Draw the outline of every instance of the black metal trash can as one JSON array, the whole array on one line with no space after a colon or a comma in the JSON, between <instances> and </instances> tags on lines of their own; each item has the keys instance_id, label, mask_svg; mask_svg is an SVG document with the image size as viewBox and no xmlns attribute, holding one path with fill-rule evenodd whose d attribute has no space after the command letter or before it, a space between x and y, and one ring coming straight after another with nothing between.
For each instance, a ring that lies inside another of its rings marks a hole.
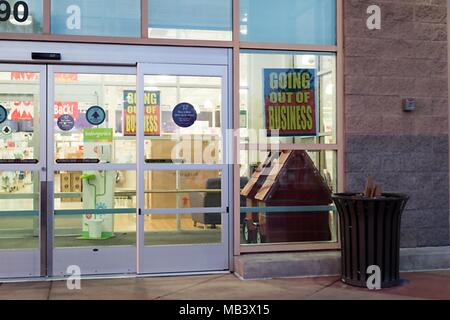
<instances>
[{"instance_id":1,"label":"black metal trash can","mask_svg":"<svg viewBox=\"0 0 450 320\"><path fill-rule=\"evenodd\" d=\"M365 288L368 276L366 272L368 267L374 265L379 266L381 271L381 287L386 288L400 284L399 266L400 234L401 215L409 198L407 195L401 194L383 193L381 197L375 198L368 198L356 193L343 193L332 195L339 215L341 243L341 263L342 267L341 278L344 283Z\"/></svg>"}]
</instances>

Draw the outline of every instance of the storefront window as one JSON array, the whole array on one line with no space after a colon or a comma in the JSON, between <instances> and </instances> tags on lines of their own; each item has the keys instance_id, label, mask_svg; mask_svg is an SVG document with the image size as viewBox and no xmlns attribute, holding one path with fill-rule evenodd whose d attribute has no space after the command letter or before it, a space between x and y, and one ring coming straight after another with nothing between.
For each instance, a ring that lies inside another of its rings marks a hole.
<instances>
[{"instance_id":1,"label":"storefront window","mask_svg":"<svg viewBox=\"0 0 450 320\"><path fill-rule=\"evenodd\" d=\"M329 242L336 241L336 216L330 195L336 190L336 151L272 150L268 152L263 152L256 150L248 150L241 158L241 191L240 195L241 215L241 244L281 243L290 242Z\"/></svg>"},{"instance_id":2,"label":"storefront window","mask_svg":"<svg viewBox=\"0 0 450 320\"><path fill-rule=\"evenodd\" d=\"M141 33L141 11L140 0L99 0L95 1L83 0L51 0L51 34L74 35L109 36L132 37L140 37Z\"/></svg>"},{"instance_id":3,"label":"storefront window","mask_svg":"<svg viewBox=\"0 0 450 320\"><path fill-rule=\"evenodd\" d=\"M280 0L276 1L268 0L240 0L240 31L241 41L258 42L284 43L297 44L332 45L336 44L336 0Z\"/></svg>"},{"instance_id":4,"label":"storefront window","mask_svg":"<svg viewBox=\"0 0 450 320\"><path fill-rule=\"evenodd\" d=\"M257 143L296 144L300 143L333 144L337 142L336 133L336 54L268 51L254 51L241 51L240 94L241 144ZM302 127L303 103L302 99L309 95L308 104L311 108L306 116L310 117L308 127ZM278 113L278 109L270 107L271 103L270 98L277 99L277 103L291 108L281 108L289 111L282 115ZM310 80L310 88L302 89L302 79L306 75ZM298 119L296 112L300 112Z\"/></svg>"},{"instance_id":5,"label":"storefront window","mask_svg":"<svg viewBox=\"0 0 450 320\"><path fill-rule=\"evenodd\" d=\"M183 39L210 40L231 40L232 36L232 0L192 0L188 1L178 0L149 0L149 6L148 10L149 20L149 38Z\"/></svg>"},{"instance_id":6,"label":"storefront window","mask_svg":"<svg viewBox=\"0 0 450 320\"><path fill-rule=\"evenodd\" d=\"M245 51L241 53L240 96L240 172L241 244L270 243L336 242L336 220L335 211L332 205L331 194L337 190L337 150L327 148L331 144L336 144L336 68L335 55L318 53ZM306 150L301 147L307 145L316 145L318 150Z\"/></svg>"},{"instance_id":7,"label":"storefront window","mask_svg":"<svg viewBox=\"0 0 450 320\"><path fill-rule=\"evenodd\" d=\"M43 29L43 0L27 0L25 1L11 0L0 2L0 32L23 33L42 33Z\"/></svg>"}]
</instances>

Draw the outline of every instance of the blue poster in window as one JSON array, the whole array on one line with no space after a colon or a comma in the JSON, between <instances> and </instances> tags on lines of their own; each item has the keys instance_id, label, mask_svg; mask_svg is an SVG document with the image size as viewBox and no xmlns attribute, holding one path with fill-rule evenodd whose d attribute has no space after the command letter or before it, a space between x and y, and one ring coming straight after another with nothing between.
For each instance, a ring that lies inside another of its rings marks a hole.
<instances>
[{"instance_id":1,"label":"blue poster in window","mask_svg":"<svg viewBox=\"0 0 450 320\"><path fill-rule=\"evenodd\" d=\"M99 106L92 106L87 110L86 115L86 120L91 124L96 126L101 124L105 121L106 117L106 114L104 109Z\"/></svg>"},{"instance_id":2,"label":"blue poster in window","mask_svg":"<svg viewBox=\"0 0 450 320\"><path fill-rule=\"evenodd\" d=\"M172 113L172 117L176 125L183 128L187 128L193 125L197 119L197 113L193 105L192 105L188 103L181 103L177 105L176 105Z\"/></svg>"},{"instance_id":3,"label":"blue poster in window","mask_svg":"<svg viewBox=\"0 0 450 320\"><path fill-rule=\"evenodd\" d=\"M73 129L75 125L75 121L73 117L71 115L67 114L62 114L57 120L57 125L60 130L65 131L69 131Z\"/></svg>"},{"instance_id":4,"label":"blue poster in window","mask_svg":"<svg viewBox=\"0 0 450 320\"><path fill-rule=\"evenodd\" d=\"M317 87L316 83L317 79L316 69L264 69L264 105L265 123L268 136L317 136L318 123L317 108L316 104L317 100Z\"/></svg>"}]
</instances>

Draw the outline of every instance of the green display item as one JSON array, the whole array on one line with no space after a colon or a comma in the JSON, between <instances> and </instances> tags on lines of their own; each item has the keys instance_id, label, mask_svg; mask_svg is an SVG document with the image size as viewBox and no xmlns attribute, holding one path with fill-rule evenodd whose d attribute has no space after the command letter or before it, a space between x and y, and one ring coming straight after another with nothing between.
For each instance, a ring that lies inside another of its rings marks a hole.
<instances>
[{"instance_id":1,"label":"green display item","mask_svg":"<svg viewBox=\"0 0 450 320\"><path fill-rule=\"evenodd\" d=\"M83 189L82 193L83 203L83 210L88 211L82 216L83 222L81 233L78 239L84 242L90 240L93 242L99 241L103 243L107 239L114 238L114 214L103 214L102 210L112 210L114 207L114 191L115 183L113 171L99 170L87 170L82 173ZM83 130L84 138L84 142L83 158L95 158L110 164L112 160L112 151L113 128L88 128Z\"/></svg>"},{"instance_id":2,"label":"green display item","mask_svg":"<svg viewBox=\"0 0 450 320\"><path fill-rule=\"evenodd\" d=\"M106 180L106 172L98 172L98 174L102 176L103 186L103 192L101 193L97 193L97 186L96 184L91 182L91 180L97 179L97 174L91 173L85 173L81 175L81 179L87 181L87 184L93 188L93 197L94 201L93 202L94 208L96 208L98 202L97 201L97 197L100 197L105 195L106 193L106 189L107 185ZM89 236L89 228L88 231L83 231L81 237L80 237L76 239L85 240L105 240L110 238L114 236L115 235L111 232L102 232L101 237L99 238L94 239ZM98 214L94 214L93 216L94 220L98 218Z\"/></svg>"},{"instance_id":3,"label":"green display item","mask_svg":"<svg viewBox=\"0 0 450 320\"><path fill-rule=\"evenodd\" d=\"M90 180L98 178L97 177L97 175L92 173L88 173L90 174L83 174L81 175L81 179L83 179L87 181L88 185L92 187L94 190L94 208L97 204L97 197L102 196L104 196L106 193L106 176L107 175L103 174L103 192L98 194L97 193L97 188L96 184L90 182Z\"/></svg>"},{"instance_id":4,"label":"green display item","mask_svg":"<svg viewBox=\"0 0 450 320\"><path fill-rule=\"evenodd\" d=\"M94 174L83 174L79 177L82 179L92 179L96 178L96 175Z\"/></svg>"},{"instance_id":5,"label":"green display item","mask_svg":"<svg viewBox=\"0 0 450 320\"><path fill-rule=\"evenodd\" d=\"M113 129L111 128L85 128L87 129L83 129L83 138L84 142L112 142L113 140Z\"/></svg>"}]
</instances>

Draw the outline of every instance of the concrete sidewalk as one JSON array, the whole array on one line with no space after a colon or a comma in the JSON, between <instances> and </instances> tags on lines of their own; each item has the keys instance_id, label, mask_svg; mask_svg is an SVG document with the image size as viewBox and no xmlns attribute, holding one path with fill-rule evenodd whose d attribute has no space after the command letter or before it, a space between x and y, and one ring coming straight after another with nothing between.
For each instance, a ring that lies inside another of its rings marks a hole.
<instances>
[{"instance_id":1,"label":"concrete sidewalk","mask_svg":"<svg viewBox=\"0 0 450 320\"><path fill-rule=\"evenodd\" d=\"M282 300L311 299L349 299L353 300L364 299L450 299L450 270L444 271L403 273L404 284L395 288L381 290L376 292L348 286L340 282L339 277L297 278L291 278L243 281L231 274L196 276L116 279L82 280L82 289L73 291L67 290L65 281L17 283L6 283L0 284L0 300L11 299L151 299L193 299L216 300L220 299L235 300L269 300L278 299Z\"/></svg>"}]
</instances>

